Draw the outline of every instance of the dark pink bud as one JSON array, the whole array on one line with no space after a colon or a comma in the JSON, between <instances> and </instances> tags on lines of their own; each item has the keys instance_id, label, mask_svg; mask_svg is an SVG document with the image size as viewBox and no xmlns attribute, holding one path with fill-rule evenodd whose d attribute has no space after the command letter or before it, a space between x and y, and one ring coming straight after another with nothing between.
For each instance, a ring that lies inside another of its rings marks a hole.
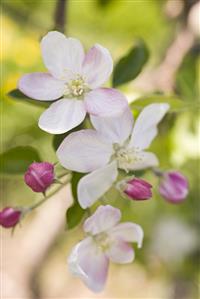
<instances>
[{"instance_id":1,"label":"dark pink bud","mask_svg":"<svg viewBox=\"0 0 200 299\"><path fill-rule=\"evenodd\" d=\"M152 193L151 191L152 185L145 181L145 180L137 178L133 178L133 179L126 181L125 185L124 192L130 199L137 200L144 200L148 199L152 197Z\"/></svg>"},{"instance_id":2,"label":"dark pink bud","mask_svg":"<svg viewBox=\"0 0 200 299\"><path fill-rule=\"evenodd\" d=\"M31 164L28 169L24 176L25 183L35 192L45 192L48 187L52 184L55 178L54 173L54 165L50 163L46 162L43 162L39 163L35 162Z\"/></svg>"},{"instance_id":3,"label":"dark pink bud","mask_svg":"<svg viewBox=\"0 0 200 299\"><path fill-rule=\"evenodd\" d=\"M9 228L13 227L20 221L21 213L22 213L21 210L12 208L11 207L7 207L0 211L0 225L1 225L5 228Z\"/></svg>"},{"instance_id":4,"label":"dark pink bud","mask_svg":"<svg viewBox=\"0 0 200 299\"><path fill-rule=\"evenodd\" d=\"M176 171L167 171L169 172L165 172L162 176L160 184L159 189L160 194L167 200L173 203L179 203L183 201L186 197L188 193L188 182L186 178L180 173Z\"/></svg>"}]
</instances>

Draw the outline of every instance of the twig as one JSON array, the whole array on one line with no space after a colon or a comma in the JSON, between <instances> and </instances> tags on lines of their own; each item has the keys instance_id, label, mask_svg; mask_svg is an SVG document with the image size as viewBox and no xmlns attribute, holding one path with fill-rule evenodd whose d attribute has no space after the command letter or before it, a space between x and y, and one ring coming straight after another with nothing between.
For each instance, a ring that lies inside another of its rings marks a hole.
<instances>
[{"instance_id":1,"label":"twig","mask_svg":"<svg viewBox=\"0 0 200 299\"><path fill-rule=\"evenodd\" d=\"M55 12L54 19L54 30L57 30L64 33L65 31L66 24L67 18L67 0L57 0Z\"/></svg>"}]
</instances>

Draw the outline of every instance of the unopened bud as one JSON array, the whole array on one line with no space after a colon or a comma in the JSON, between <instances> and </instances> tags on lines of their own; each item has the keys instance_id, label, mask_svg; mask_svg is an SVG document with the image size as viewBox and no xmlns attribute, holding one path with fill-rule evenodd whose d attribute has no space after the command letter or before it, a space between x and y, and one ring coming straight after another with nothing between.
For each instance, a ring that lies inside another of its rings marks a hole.
<instances>
[{"instance_id":1,"label":"unopened bud","mask_svg":"<svg viewBox=\"0 0 200 299\"><path fill-rule=\"evenodd\" d=\"M20 220L22 212L20 209L10 208L12 207L7 207L0 211L0 226L1 224L4 228L8 228L15 227L15 226Z\"/></svg>"},{"instance_id":2,"label":"unopened bud","mask_svg":"<svg viewBox=\"0 0 200 299\"><path fill-rule=\"evenodd\" d=\"M53 183L55 178L54 171L54 165L50 163L46 162L41 162L39 163L35 162L31 164L28 169L24 176L25 183L35 192L45 192L48 187Z\"/></svg>"},{"instance_id":3,"label":"unopened bud","mask_svg":"<svg viewBox=\"0 0 200 299\"><path fill-rule=\"evenodd\" d=\"M123 191L130 199L137 200L144 200L148 199L152 197L152 193L151 191L152 185L145 181L145 180L138 178L133 178L129 180L126 180L123 184Z\"/></svg>"},{"instance_id":4,"label":"unopened bud","mask_svg":"<svg viewBox=\"0 0 200 299\"><path fill-rule=\"evenodd\" d=\"M188 182L186 178L180 173L176 171L169 171L167 172L166 172L162 175L161 180L159 187L159 191L162 196L168 201L174 203L179 203L183 201L186 197L188 193Z\"/></svg>"}]
</instances>

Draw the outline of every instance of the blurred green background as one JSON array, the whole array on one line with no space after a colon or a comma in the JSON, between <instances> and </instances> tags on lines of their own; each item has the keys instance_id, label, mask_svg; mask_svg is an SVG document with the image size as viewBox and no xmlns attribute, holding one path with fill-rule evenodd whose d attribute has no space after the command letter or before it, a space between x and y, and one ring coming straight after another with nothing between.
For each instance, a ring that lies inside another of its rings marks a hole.
<instances>
[{"instance_id":1,"label":"blurred green background","mask_svg":"<svg viewBox=\"0 0 200 299\"><path fill-rule=\"evenodd\" d=\"M188 177L190 188L189 195L184 203L177 205L172 205L164 201L157 193L157 181L149 171L144 176L154 184L154 198L147 202L127 202L117 198L117 194L112 193L113 204L122 208L124 220L130 220L140 224L144 228L145 234L143 250L136 250L136 262L127 266L112 266L106 291L100 295L94 295L76 280L63 272L65 268L65 258L71 248L82 236L80 228L67 232L62 228L56 232L56 237L50 242L39 264L36 272L28 270L29 280L20 287L27 291L27 298L80 298L146 298L159 299L163 298L186 299L198 298L199 228L200 221L199 212L199 123L199 56L200 46L198 41L200 28L199 19L199 2L191 0L121 0L67 0L65 10L65 23L64 30L67 35L79 38L87 49L97 42L109 49L115 62L131 48L135 38L143 38L150 52L150 57L142 75L128 84L119 87L131 101L141 96L146 98L149 94L162 93L166 99L169 93L181 98L182 108L171 111L160 126L160 134L152 145L152 150L159 156L161 169L179 169ZM40 130L36 123L44 108L8 96L7 93L16 88L18 79L25 73L45 70L41 57L39 44L41 37L51 30L59 27L59 22L56 22L55 13L59 0L3 0L1 12L1 118L1 153L16 146L32 146L37 149L42 160L57 162L52 143L52 136ZM10 175L1 172L1 206L11 205L15 206L28 205L40 199L40 195L35 196L24 183L22 175ZM18 258L13 246L26 239L26 234L31 235L31 223L38 220L41 215L36 211L26 219L22 229L23 234L17 229L12 239L8 232L3 232L3 239L9 240L7 247L10 254L6 255L2 269L5 273L3 293L4 297L21 298L21 293L12 293L9 281L11 275L14 281L19 279L8 273L12 262L6 263L6 259L14 259L13 267L17 267ZM37 236L32 234L33 250L40 251L41 243L34 247L37 242ZM59 196L69 204L71 199L66 190L66 195ZM52 218L51 222L59 221L52 212L46 208ZM170 88L167 74L174 74ZM149 86L152 78L158 72L158 79ZM161 78L164 83L159 85Z\"/></svg>"}]
</instances>

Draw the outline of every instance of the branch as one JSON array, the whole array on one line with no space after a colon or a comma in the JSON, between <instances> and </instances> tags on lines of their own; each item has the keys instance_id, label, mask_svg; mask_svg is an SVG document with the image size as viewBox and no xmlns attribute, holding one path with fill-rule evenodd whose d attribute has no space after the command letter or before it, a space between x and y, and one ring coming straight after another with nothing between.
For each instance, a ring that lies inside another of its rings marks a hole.
<instances>
[{"instance_id":1,"label":"branch","mask_svg":"<svg viewBox=\"0 0 200 299\"><path fill-rule=\"evenodd\" d=\"M194 35L188 28L184 27L175 37L172 43L166 51L164 59L161 63L157 68L152 70L148 70L139 76L137 80L134 82L136 87L143 89L147 92L153 92L157 90L164 92L173 92L174 88L175 78L176 73L180 66L184 58L187 53L192 47L194 43L195 39Z\"/></svg>"},{"instance_id":2,"label":"branch","mask_svg":"<svg viewBox=\"0 0 200 299\"><path fill-rule=\"evenodd\" d=\"M67 0L57 0L55 12L54 19L54 30L57 30L63 33L65 32L65 27L67 19L66 17L67 15Z\"/></svg>"}]
</instances>

